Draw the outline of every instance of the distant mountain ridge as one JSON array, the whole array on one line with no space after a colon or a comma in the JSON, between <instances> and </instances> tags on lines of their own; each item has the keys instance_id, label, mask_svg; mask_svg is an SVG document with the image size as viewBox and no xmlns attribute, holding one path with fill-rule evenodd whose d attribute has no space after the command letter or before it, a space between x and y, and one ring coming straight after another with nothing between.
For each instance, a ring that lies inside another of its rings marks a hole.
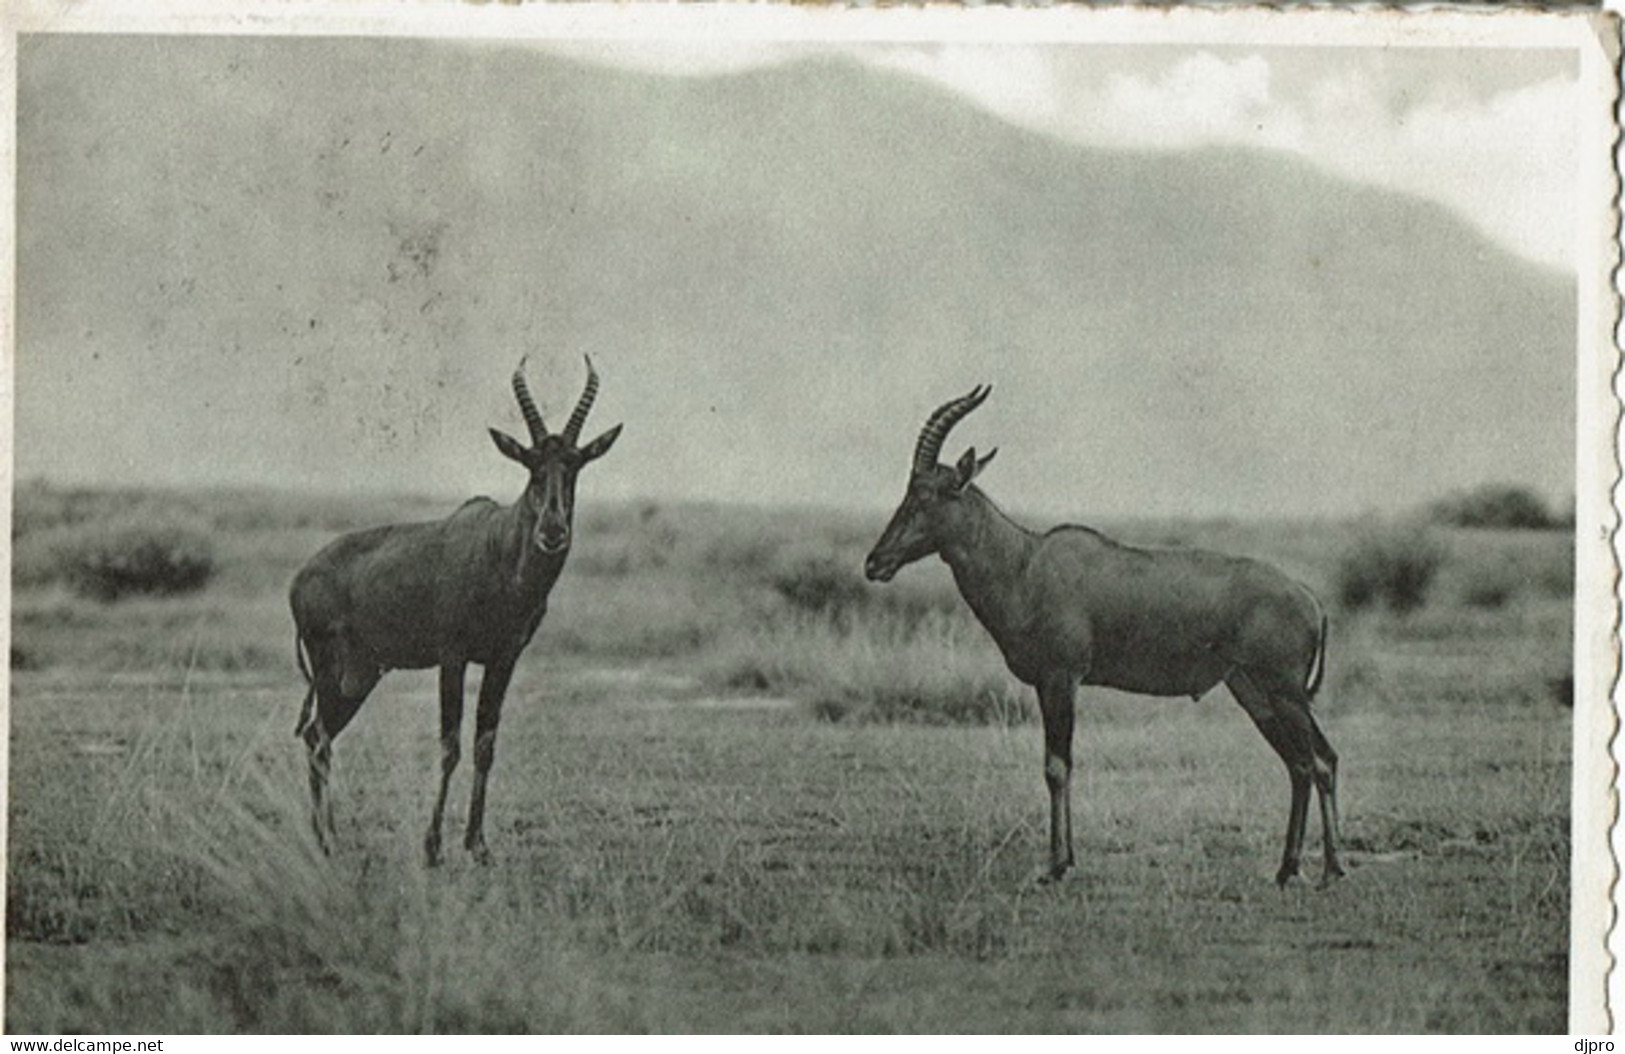
<instances>
[{"instance_id":1,"label":"distant mountain ridge","mask_svg":"<svg viewBox=\"0 0 1625 1054\"><path fill-rule=\"evenodd\" d=\"M22 475L54 458L72 474L97 470L81 426L59 414L69 397L103 420L99 443L127 451L137 477L339 483L424 489L514 486L481 432L513 415L504 379L525 351L548 413L567 412L589 352L604 372L604 422L628 421L627 439L591 485L614 494L882 505L899 489L916 428L932 405L984 380L997 392L949 443L1005 448L986 485L1015 507L1108 515L1325 514L1413 505L1489 478L1533 485L1557 500L1573 486L1575 310L1573 280L1511 256L1441 206L1336 179L1282 155L1223 148L1168 154L1087 149L1012 126L924 83L833 58L708 78L675 79L592 67L519 48L264 38L197 42L183 51L90 39L25 46L20 69L18 458ZM69 58L99 71L95 90L69 76Z\"/></svg>"}]
</instances>

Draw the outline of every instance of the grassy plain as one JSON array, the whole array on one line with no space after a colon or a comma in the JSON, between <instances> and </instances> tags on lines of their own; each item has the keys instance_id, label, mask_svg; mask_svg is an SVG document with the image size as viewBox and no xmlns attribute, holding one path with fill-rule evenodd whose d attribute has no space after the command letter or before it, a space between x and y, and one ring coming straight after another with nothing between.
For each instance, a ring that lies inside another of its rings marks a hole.
<instances>
[{"instance_id":1,"label":"grassy plain","mask_svg":"<svg viewBox=\"0 0 1625 1054\"><path fill-rule=\"evenodd\" d=\"M872 590L856 570L878 517L645 505L581 511L576 552L508 697L487 825L497 865L479 869L460 850L434 872L418 861L438 760L433 675L391 674L337 745L338 853L323 859L307 833L302 750L290 735L301 693L283 592L294 568L340 528L445 511L431 502L333 501L250 494L167 496L214 538L220 572L199 594L103 603L76 596L52 576L51 538L143 497L18 491L12 668L6 1030L14 1032L369 1031L1563 1031L1566 1022L1570 736L1570 539L1562 533L1445 532L1446 560L1426 606L1410 614L1336 612L1322 723L1344 758L1343 806L1351 876L1328 891L1272 886L1287 795L1279 763L1222 689L1198 703L1086 691L1080 712L1075 801L1080 870L1060 888L1031 885L1044 853L1045 806L1031 700L1013 683L933 562ZM1209 545L1272 559L1333 598L1332 571L1360 524L1100 524L1128 540ZM454 843L468 788L463 770L447 840Z\"/></svg>"}]
</instances>

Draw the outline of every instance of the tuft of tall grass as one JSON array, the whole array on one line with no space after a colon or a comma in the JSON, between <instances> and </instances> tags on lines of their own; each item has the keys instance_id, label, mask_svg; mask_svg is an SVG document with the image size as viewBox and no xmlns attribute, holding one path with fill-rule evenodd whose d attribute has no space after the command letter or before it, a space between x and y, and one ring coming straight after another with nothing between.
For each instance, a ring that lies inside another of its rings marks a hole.
<instances>
[{"instance_id":1,"label":"tuft of tall grass","mask_svg":"<svg viewBox=\"0 0 1625 1054\"><path fill-rule=\"evenodd\" d=\"M247 738L226 739L183 684L179 704L132 743L93 816L70 844L12 859L7 935L34 942L128 941L142 950L141 969L120 969L116 953L76 975L72 984L30 999L31 1026L64 1028L86 1020L149 1031L219 1032L518 1032L593 1028L604 1003L595 966L581 950L575 928L551 915L529 885L504 873L424 869L419 862L348 841L327 857L311 835L302 752L288 735L284 712L271 712Z\"/></svg>"}]
</instances>

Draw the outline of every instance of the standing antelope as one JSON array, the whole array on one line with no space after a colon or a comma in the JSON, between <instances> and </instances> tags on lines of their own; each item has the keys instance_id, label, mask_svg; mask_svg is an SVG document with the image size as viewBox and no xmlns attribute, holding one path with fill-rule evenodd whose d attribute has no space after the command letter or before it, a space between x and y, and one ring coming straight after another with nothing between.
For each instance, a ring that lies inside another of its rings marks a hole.
<instances>
[{"instance_id":1,"label":"standing antelope","mask_svg":"<svg viewBox=\"0 0 1625 1054\"><path fill-rule=\"evenodd\" d=\"M442 521L385 526L342 536L315 555L294 578L290 594L300 668L309 684L296 732L307 745L314 829L325 850L334 834L332 806L326 791L333 742L387 670L440 667L441 782L424 844L429 865L439 862L443 813L450 779L458 762L465 671L470 662L484 667L476 714L475 773L464 845L481 864L491 859L482 834L486 788L504 696L516 661L545 614L547 598L569 554L576 479L581 467L607 453L622 430L619 425L583 446L576 445L599 386L590 358L585 389L562 434L549 433L527 387L522 359L511 381L532 440L528 447L501 431L489 430L500 453L526 468L530 478L521 496L507 508L485 497L471 499Z\"/></svg>"},{"instance_id":2,"label":"standing antelope","mask_svg":"<svg viewBox=\"0 0 1625 1054\"><path fill-rule=\"evenodd\" d=\"M979 459L971 447L952 468L937 463L939 452L950 429L985 400L992 388L981 387L936 409L919 435L906 495L865 563L869 580L887 582L905 565L936 552L948 564L961 594L996 643L1013 675L1037 690L1045 734L1044 774L1050 797L1050 860L1044 880L1059 880L1073 865L1070 800L1075 699L1079 683L1159 696L1201 696L1222 680L1288 768L1292 795L1284 851L1276 881L1283 886L1299 873L1311 781L1318 792L1324 847L1323 883L1344 873L1337 854L1336 756L1309 710L1324 673L1327 624L1321 605L1309 589L1262 562L1194 549L1148 550L1124 546L1088 528L1067 525L1037 535L1008 519L972 481L997 451Z\"/></svg>"}]
</instances>

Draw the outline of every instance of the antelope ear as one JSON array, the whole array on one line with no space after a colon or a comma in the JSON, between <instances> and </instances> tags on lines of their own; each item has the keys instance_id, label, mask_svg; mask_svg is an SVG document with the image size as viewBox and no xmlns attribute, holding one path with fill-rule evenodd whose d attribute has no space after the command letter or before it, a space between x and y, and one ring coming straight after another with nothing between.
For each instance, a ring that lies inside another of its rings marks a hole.
<instances>
[{"instance_id":1,"label":"antelope ear","mask_svg":"<svg viewBox=\"0 0 1625 1054\"><path fill-rule=\"evenodd\" d=\"M590 442L580 449L583 465L605 455L614 444L622 430L623 425L616 425Z\"/></svg>"},{"instance_id":2,"label":"antelope ear","mask_svg":"<svg viewBox=\"0 0 1625 1054\"><path fill-rule=\"evenodd\" d=\"M997 447L982 459L977 458L975 448L971 446L962 456L956 464L956 480L955 485L957 489L963 489L992 461L997 452Z\"/></svg>"},{"instance_id":3,"label":"antelope ear","mask_svg":"<svg viewBox=\"0 0 1625 1054\"><path fill-rule=\"evenodd\" d=\"M521 464L528 465L527 458L528 449L512 437L494 428L490 428L489 432L497 448L502 455Z\"/></svg>"}]
</instances>

